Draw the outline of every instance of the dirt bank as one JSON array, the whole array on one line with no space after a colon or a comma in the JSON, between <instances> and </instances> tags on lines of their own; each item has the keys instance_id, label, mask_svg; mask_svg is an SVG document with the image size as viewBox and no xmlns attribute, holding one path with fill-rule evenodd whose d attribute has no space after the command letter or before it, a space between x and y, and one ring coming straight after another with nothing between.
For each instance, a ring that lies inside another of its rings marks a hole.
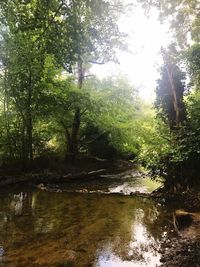
<instances>
[{"instance_id":1,"label":"dirt bank","mask_svg":"<svg viewBox=\"0 0 200 267\"><path fill-rule=\"evenodd\" d=\"M160 266L165 267L199 267L200 265L200 237L198 237L193 239L189 238L185 238L177 240L172 241L170 248L169 246L163 251L163 255L161 259L162 265Z\"/></svg>"},{"instance_id":2,"label":"dirt bank","mask_svg":"<svg viewBox=\"0 0 200 267\"><path fill-rule=\"evenodd\" d=\"M166 244L166 247L162 249L162 258L161 256L162 267L200 267L200 214L199 209L200 211L200 206L199 193L194 191L189 191L181 195L177 200L181 203L182 201L182 206L186 207L190 210L196 210L196 212L187 211L183 210L176 210L173 215L173 220L174 228L178 235L178 238L171 241L170 243Z\"/></svg>"}]
</instances>

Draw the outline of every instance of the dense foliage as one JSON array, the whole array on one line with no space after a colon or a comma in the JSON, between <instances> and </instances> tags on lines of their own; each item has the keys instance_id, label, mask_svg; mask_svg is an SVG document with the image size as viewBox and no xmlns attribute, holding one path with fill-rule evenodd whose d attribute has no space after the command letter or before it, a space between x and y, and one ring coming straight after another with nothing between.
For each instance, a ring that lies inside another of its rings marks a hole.
<instances>
[{"instance_id":1,"label":"dense foliage","mask_svg":"<svg viewBox=\"0 0 200 267\"><path fill-rule=\"evenodd\" d=\"M160 13L160 17L162 21L168 21L174 34L173 42L167 50L162 49L163 61L160 78L157 83L155 107L156 114L155 129L155 133L158 137L152 142L146 143L145 151L148 151L144 154L143 159L155 175L161 175L165 177L165 183L167 187L174 189L191 186L200 186L200 164L200 133L199 129L200 107L200 100L199 96L200 84L200 53L199 36L200 32L199 23L199 1L170 1L150 1L146 2L141 0L145 9L153 8L157 7Z\"/></svg>"},{"instance_id":2,"label":"dense foliage","mask_svg":"<svg viewBox=\"0 0 200 267\"><path fill-rule=\"evenodd\" d=\"M124 34L120 32L118 25L118 19L123 9L123 1L109 0L92 1L84 0L57 0L43 1L39 0L27 1L17 0L13 1L1 1L0 6L0 101L0 159L2 164L15 163L25 169L31 169L34 161L38 158L55 157L65 160L73 159L80 155L94 156L112 159L118 158L133 159L138 161L151 170L153 174L164 176L166 185L173 188L199 184L200 160L200 48L199 0L177 1L149 1L137 0L147 12L151 7L159 9L161 22L169 21L174 34L172 44L166 49L160 49L163 56L163 65L160 69L160 78L157 82L156 99L153 108L140 99L137 92L124 77L109 77L102 81L91 75L90 68L92 64L103 64L109 61L117 61L116 51L125 47Z\"/></svg>"},{"instance_id":3,"label":"dense foliage","mask_svg":"<svg viewBox=\"0 0 200 267\"><path fill-rule=\"evenodd\" d=\"M119 1L89 1L85 0L79 1L74 0L66 1L55 0L47 1L16 1L1 2L0 6L1 14L0 21L1 81L1 100L0 119L1 123L0 154L2 164L14 162L26 169L30 169L34 160L39 157L46 157L52 155L62 158L75 158L79 154L89 155L107 158L125 157L130 154L134 158L139 152L139 142L133 129L137 128L136 119L139 107L139 102L137 93L124 78L111 78L101 81L91 76L89 70L91 64L103 64L111 60L116 61L115 49L122 48L124 35L119 31L117 21L119 13L123 11L123 4Z\"/></svg>"}]
</instances>

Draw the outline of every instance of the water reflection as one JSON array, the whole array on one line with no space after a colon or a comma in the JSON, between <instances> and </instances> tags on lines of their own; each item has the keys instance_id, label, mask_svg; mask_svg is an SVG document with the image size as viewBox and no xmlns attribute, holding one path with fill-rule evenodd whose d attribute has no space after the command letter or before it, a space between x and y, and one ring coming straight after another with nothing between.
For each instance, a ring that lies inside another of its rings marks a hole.
<instances>
[{"instance_id":1,"label":"water reflection","mask_svg":"<svg viewBox=\"0 0 200 267\"><path fill-rule=\"evenodd\" d=\"M6 253L0 262L4 262L6 266L62 266L81 267L134 266L140 267L145 266L152 267L159 263L159 255L158 251L162 240L169 238L170 229L166 227L168 215L161 206L149 200L135 199L127 196L111 195L85 194L61 193L53 193L38 191L27 190L23 192L8 193L6 192L0 197L0 245Z\"/></svg>"},{"instance_id":2,"label":"water reflection","mask_svg":"<svg viewBox=\"0 0 200 267\"><path fill-rule=\"evenodd\" d=\"M129 195L132 192L139 191L144 193L151 192L160 186L161 182L153 180L149 177L145 177L141 172L130 170L125 172L117 174L109 175L101 175L100 179L84 179L80 181L69 180L67 183L63 184L61 189L67 192L75 192L73 191L82 192L93 192L116 193L121 193Z\"/></svg>"}]
</instances>

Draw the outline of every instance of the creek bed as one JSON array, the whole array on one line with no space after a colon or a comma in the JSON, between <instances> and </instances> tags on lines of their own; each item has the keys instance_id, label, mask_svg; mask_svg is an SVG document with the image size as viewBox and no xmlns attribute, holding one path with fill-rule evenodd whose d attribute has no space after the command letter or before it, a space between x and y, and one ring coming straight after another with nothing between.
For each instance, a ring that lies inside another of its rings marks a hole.
<instances>
[{"instance_id":1,"label":"creek bed","mask_svg":"<svg viewBox=\"0 0 200 267\"><path fill-rule=\"evenodd\" d=\"M176 237L171 219L171 211L164 206L149 199L136 198L128 195L112 194L93 194L72 192L73 188L71 184L70 192L52 192L44 191L29 187L12 187L12 189L7 189L1 190L0 205L0 266L4 267L43 266L97 267L109 267L113 266L122 267L142 267L146 266L151 267L155 267L160 265L160 251L172 238ZM131 188L126 184L130 182L130 174L121 185L117 182L119 177L109 177L108 180L113 178L113 183L109 182L107 185L110 192L119 190L134 190L134 183L138 191L141 185L142 191L149 190L145 179L139 182L139 178L135 174L135 180ZM91 186L90 189L95 193L95 188ZM74 191L80 190L75 185ZM99 189L103 190L103 186Z\"/></svg>"}]
</instances>

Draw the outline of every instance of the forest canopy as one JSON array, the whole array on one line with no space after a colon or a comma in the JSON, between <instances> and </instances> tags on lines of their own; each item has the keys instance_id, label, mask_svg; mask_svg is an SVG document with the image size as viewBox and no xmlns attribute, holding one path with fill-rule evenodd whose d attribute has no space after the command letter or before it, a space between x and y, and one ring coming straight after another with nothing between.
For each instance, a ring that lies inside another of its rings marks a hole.
<instances>
[{"instance_id":1,"label":"forest canopy","mask_svg":"<svg viewBox=\"0 0 200 267\"><path fill-rule=\"evenodd\" d=\"M63 157L70 155L75 157L80 153L91 154L104 157L109 156L114 157L129 150L137 151L137 146L130 141L135 138L129 132L138 105L137 94L125 80L110 78L104 81L100 81L96 78L91 78L89 70L91 64L103 64L107 62L116 60L115 50L123 46L124 35L119 31L117 20L122 4L118 1L111 2L103 1L61 1L57 0L43 1L10 1L1 3L1 84L1 161L19 161L26 168L31 168L34 158L54 153Z\"/></svg>"},{"instance_id":2,"label":"forest canopy","mask_svg":"<svg viewBox=\"0 0 200 267\"><path fill-rule=\"evenodd\" d=\"M126 49L126 36L120 29L118 21L121 14L126 14L127 6L124 1L86 0L51 0L47 1L37 0L28 1L17 0L13 1L1 1L0 6L0 124L1 131L0 140L0 157L1 165L17 164L22 170L31 170L35 159L49 157L65 160L78 158L80 155L111 159L131 159L149 169L155 176L162 175L165 179L167 186L176 186L195 185L199 183L200 137L200 48L199 40L200 34L200 4L198 0L176 1L148 1L138 0L133 3L141 5L147 14L153 8L158 9L161 23L169 23L173 34L173 38L169 47L161 49L163 63L160 69L160 77L155 88L156 98L153 106L143 101L140 97L137 89L122 75L114 75L101 79L92 75L90 69L93 64L102 65L110 61L118 62L116 51Z\"/></svg>"}]
</instances>

